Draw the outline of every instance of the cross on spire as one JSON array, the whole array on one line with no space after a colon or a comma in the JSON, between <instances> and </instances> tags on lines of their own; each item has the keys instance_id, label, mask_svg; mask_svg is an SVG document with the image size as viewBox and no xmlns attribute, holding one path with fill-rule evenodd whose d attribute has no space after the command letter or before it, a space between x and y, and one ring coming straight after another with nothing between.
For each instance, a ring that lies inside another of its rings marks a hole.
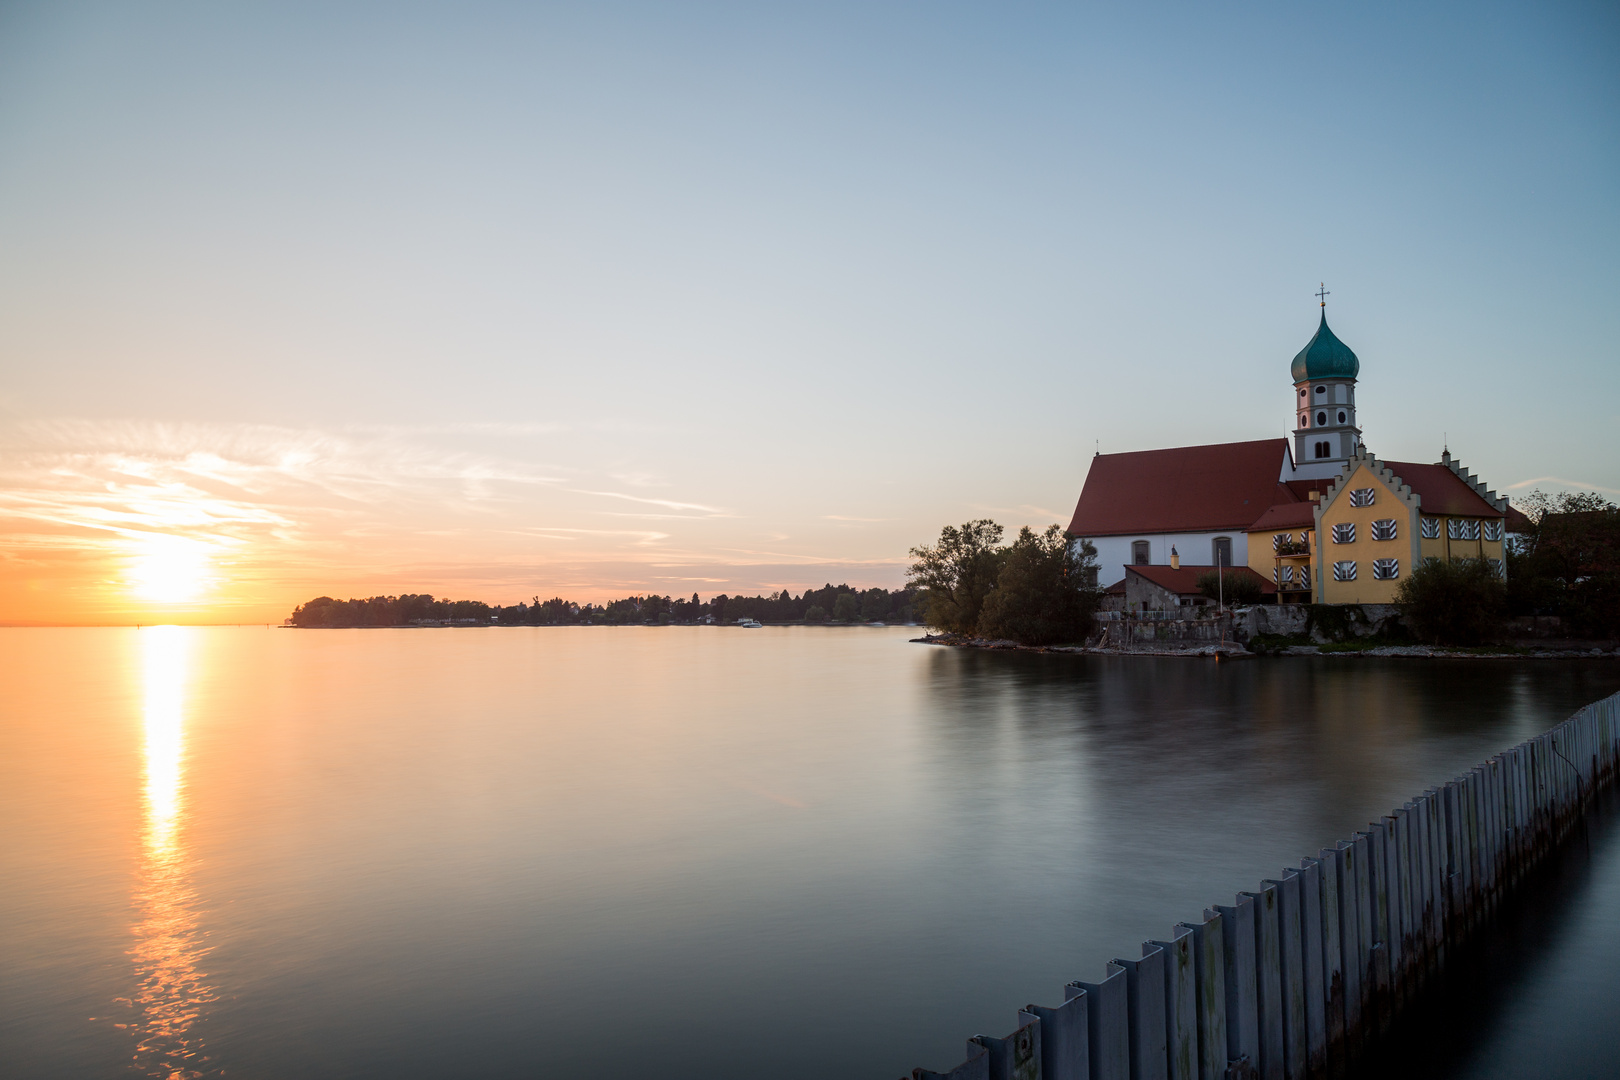
<instances>
[{"instance_id":1,"label":"cross on spire","mask_svg":"<svg viewBox=\"0 0 1620 1080\"><path fill-rule=\"evenodd\" d=\"M1315 295L1319 296L1320 306L1325 308L1325 295L1331 295L1329 291L1325 290L1325 283L1319 283L1319 292Z\"/></svg>"}]
</instances>

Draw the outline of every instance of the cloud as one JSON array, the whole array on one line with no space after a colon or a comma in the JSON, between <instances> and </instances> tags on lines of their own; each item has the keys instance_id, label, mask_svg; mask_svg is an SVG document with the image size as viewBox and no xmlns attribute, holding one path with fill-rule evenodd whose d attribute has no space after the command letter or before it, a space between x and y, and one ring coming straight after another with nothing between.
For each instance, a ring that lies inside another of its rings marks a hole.
<instances>
[{"instance_id":1,"label":"cloud","mask_svg":"<svg viewBox=\"0 0 1620 1080\"><path fill-rule=\"evenodd\" d=\"M1504 490L1512 491L1529 488L1534 485L1549 484L1571 489L1596 491L1620 495L1620 490L1582 481L1569 480L1553 476L1544 476L1507 485Z\"/></svg>"}]
</instances>

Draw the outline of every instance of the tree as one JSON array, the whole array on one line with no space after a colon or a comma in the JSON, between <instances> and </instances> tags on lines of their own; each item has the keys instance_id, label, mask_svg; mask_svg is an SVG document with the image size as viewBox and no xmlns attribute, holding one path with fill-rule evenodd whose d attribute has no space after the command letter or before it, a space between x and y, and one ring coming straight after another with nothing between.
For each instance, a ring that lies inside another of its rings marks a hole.
<instances>
[{"instance_id":1,"label":"tree","mask_svg":"<svg viewBox=\"0 0 1620 1080\"><path fill-rule=\"evenodd\" d=\"M828 617L825 609L819 605L812 605L805 612L804 620L807 624L812 623L825 623Z\"/></svg>"},{"instance_id":2,"label":"tree","mask_svg":"<svg viewBox=\"0 0 1620 1080\"><path fill-rule=\"evenodd\" d=\"M1408 626L1417 637L1434 644L1473 645L1495 638L1501 631L1507 612L1506 586L1497 569L1484 559L1445 560L1430 558L1421 561L1401 583L1396 592L1395 600Z\"/></svg>"},{"instance_id":3,"label":"tree","mask_svg":"<svg viewBox=\"0 0 1620 1080\"><path fill-rule=\"evenodd\" d=\"M860 608L859 601L853 593L843 593L838 596L833 608L832 617L835 621L846 622L854 622L860 619Z\"/></svg>"},{"instance_id":4,"label":"tree","mask_svg":"<svg viewBox=\"0 0 1620 1080\"><path fill-rule=\"evenodd\" d=\"M910 554L918 560L907 570L908 581L922 592L922 616L927 625L949 632L974 634L986 598L995 585L1006 556L1006 549L1000 546L1003 527L986 518L966 523L959 529L952 526L943 527L938 544L912 548Z\"/></svg>"},{"instance_id":5,"label":"tree","mask_svg":"<svg viewBox=\"0 0 1620 1080\"><path fill-rule=\"evenodd\" d=\"M985 600L978 621L978 632L989 637L1010 638L1028 646L1082 641L1092 633L1092 619L1102 596L1094 587L1096 549L1089 541L1078 540L1055 524L1038 534L1025 525L1007 550L995 586Z\"/></svg>"},{"instance_id":6,"label":"tree","mask_svg":"<svg viewBox=\"0 0 1620 1080\"><path fill-rule=\"evenodd\" d=\"M1509 592L1511 608L1515 614L1558 614L1578 633L1607 637L1620 636L1620 509L1597 493L1569 492L1549 495L1537 489L1520 503L1533 526L1509 558Z\"/></svg>"},{"instance_id":7,"label":"tree","mask_svg":"<svg viewBox=\"0 0 1620 1080\"><path fill-rule=\"evenodd\" d=\"M1246 605L1259 603L1263 594L1262 583L1254 576L1247 573L1236 573L1229 566L1224 574L1219 571L1212 571L1199 575L1196 583L1201 593L1207 598L1231 605L1235 604Z\"/></svg>"}]
</instances>

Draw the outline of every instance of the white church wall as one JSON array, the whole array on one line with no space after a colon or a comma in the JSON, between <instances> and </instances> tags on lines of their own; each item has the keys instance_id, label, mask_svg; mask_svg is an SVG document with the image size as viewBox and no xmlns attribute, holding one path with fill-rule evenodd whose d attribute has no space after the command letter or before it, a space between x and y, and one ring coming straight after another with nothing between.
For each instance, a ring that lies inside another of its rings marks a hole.
<instances>
[{"instance_id":1,"label":"white church wall","mask_svg":"<svg viewBox=\"0 0 1620 1080\"><path fill-rule=\"evenodd\" d=\"M1124 566L1134 564L1132 548L1133 542L1145 540L1149 543L1149 563L1153 565L1169 565L1172 546L1176 548L1183 566L1215 566L1213 541L1218 537L1228 537L1231 541L1231 566L1244 566L1248 565L1247 534L1239 529L1222 531L1140 534L1089 538L1097 550L1098 580L1102 587L1110 586L1125 578Z\"/></svg>"}]
</instances>

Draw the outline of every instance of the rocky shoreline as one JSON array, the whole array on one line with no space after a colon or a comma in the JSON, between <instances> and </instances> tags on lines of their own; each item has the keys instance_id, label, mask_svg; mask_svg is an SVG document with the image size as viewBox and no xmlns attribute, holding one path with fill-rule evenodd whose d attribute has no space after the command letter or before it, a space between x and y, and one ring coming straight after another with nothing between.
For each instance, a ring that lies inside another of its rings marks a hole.
<instances>
[{"instance_id":1,"label":"rocky shoreline","mask_svg":"<svg viewBox=\"0 0 1620 1080\"><path fill-rule=\"evenodd\" d=\"M911 642L941 646L993 650L1125 656L1212 658L1220 660L1255 659L1265 656L1387 657L1441 659L1620 659L1620 649L1528 649L1513 651L1471 651L1419 645L1386 646L1364 649L1337 649L1315 645L1294 645L1261 654L1251 651L1243 644L1229 642L1178 647L1065 645L1029 646L1010 640L948 634L926 635Z\"/></svg>"}]
</instances>

